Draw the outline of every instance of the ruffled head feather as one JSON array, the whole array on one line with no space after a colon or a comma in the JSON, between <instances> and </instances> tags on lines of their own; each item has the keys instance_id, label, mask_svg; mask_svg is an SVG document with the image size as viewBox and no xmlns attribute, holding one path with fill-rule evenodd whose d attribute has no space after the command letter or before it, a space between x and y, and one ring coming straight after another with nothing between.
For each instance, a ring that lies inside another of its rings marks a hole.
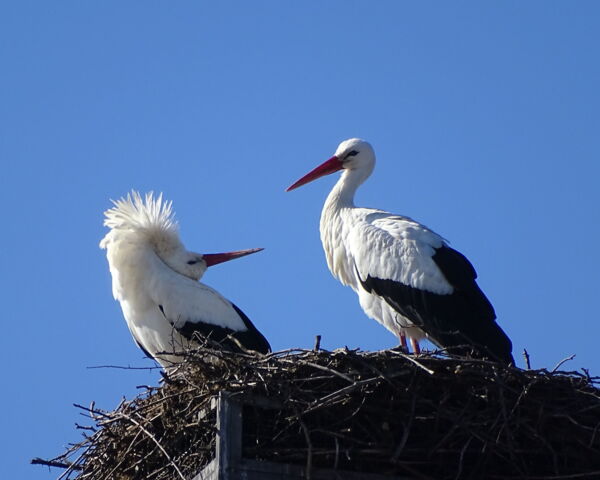
<instances>
[{"instance_id":1,"label":"ruffled head feather","mask_svg":"<svg viewBox=\"0 0 600 480\"><path fill-rule=\"evenodd\" d=\"M162 193L155 197L153 192L147 193L144 198L135 189L125 197L115 201L113 200L114 207L105 211L104 225L112 229L101 242L100 246L105 249L108 243L114 235L127 236L129 241L146 242L158 253L167 254L172 251L183 248L179 237L178 224L175 219L171 201L163 200Z\"/></svg>"}]
</instances>

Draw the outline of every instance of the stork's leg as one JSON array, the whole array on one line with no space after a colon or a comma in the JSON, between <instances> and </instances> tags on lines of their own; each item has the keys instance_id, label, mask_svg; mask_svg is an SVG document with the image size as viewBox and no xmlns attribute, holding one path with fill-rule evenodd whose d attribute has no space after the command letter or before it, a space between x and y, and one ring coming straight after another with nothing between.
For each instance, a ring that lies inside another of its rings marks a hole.
<instances>
[{"instance_id":1,"label":"stork's leg","mask_svg":"<svg viewBox=\"0 0 600 480\"><path fill-rule=\"evenodd\" d=\"M418 341L411 337L410 340L411 345L413 353L416 354L420 354L421 351L420 348Z\"/></svg>"},{"instance_id":2,"label":"stork's leg","mask_svg":"<svg viewBox=\"0 0 600 480\"><path fill-rule=\"evenodd\" d=\"M400 345L403 351L403 352L408 353L408 347L406 337L403 333L398 333L398 337L400 342Z\"/></svg>"}]
</instances>

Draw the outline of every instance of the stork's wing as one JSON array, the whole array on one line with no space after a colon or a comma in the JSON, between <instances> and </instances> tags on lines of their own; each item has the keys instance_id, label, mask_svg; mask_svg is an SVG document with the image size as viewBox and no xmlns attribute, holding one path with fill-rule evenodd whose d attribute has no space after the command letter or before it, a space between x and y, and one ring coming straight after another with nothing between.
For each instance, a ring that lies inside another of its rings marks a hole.
<instances>
[{"instance_id":1,"label":"stork's wing","mask_svg":"<svg viewBox=\"0 0 600 480\"><path fill-rule=\"evenodd\" d=\"M350 237L346 240L354 262L363 280L368 275L381 279L392 280L417 289L439 294L452 294L453 288L432 258L436 249L444 245L444 239L424 226L407 217L397 216L378 210L358 209L358 215L362 213L363 221L350 230Z\"/></svg>"},{"instance_id":2,"label":"stork's wing","mask_svg":"<svg viewBox=\"0 0 600 480\"><path fill-rule=\"evenodd\" d=\"M371 259L366 263L357 261L357 270L362 286L368 291L384 298L389 305L424 331L435 344L446 348L468 345L485 356L508 363L514 362L511 353L513 344L495 321L496 316L493 307L476 283L476 272L470 262L460 253L447 246L441 237L425 227L405 217L387 216L371 220L367 235L373 238L378 238L376 251L371 253Z\"/></svg>"},{"instance_id":3,"label":"stork's wing","mask_svg":"<svg viewBox=\"0 0 600 480\"><path fill-rule=\"evenodd\" d=\"M266 353L270 352L270 345L263 335L259 332L247 316L236 306L220 295L217 291L206 285L178 275L173 275L168 282L162 281L150 290L154 292L154 300L167 321L183 336L189 339L199 336L225 345L239 351L238 343L245 349Z\"/></svg>"}]
</instances>

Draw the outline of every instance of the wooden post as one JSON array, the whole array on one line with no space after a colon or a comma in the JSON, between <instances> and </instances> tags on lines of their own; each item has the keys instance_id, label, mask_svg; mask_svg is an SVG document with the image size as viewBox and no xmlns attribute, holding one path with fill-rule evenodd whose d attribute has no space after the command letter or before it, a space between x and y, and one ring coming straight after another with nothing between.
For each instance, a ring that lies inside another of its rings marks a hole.
<instances>
[{"instance_id":1,"label":"wooden post","mask_svg":"<svg viewBox=\"0 0 600 480\"><path fill-rule=\"evenodd\" d=\"M217 413L216 457L219 471L219 479L226 480L235 480L235 471L240 463L242 450L242 408L240 404L232 398L231 393L222 391L218 394Z\"/></svg>"}]
</instances>

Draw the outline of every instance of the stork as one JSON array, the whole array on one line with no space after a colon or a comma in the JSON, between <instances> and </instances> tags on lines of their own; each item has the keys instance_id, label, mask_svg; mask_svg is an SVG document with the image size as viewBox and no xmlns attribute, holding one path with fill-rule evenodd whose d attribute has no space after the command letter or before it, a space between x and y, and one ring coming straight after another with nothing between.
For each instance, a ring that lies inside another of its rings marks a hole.
<instances>
[{"instance_id":1,"label":"stork","mask_svg":"<svg viewBox=\"0 0 600 480\"><path fill-rule=\"evenodd\" d=\"M113 202L114 207L106 211L104 225L111 229L100 242L100 247L106 250L112 281L113 295L120 303L126 322L135 341L147 356L156 359L165 369L182 360L174 353L183 351L200 339L209 339L230 349L239 350L240 345L245 349L265 353L270 351L269 343L240 309L212 288L199 282L207 267L260 251L262 248L215 254L203 254L187 251L179 238L178 227L170 201L164 201L161 194L155 197L151 191L144 198L134 190L127 197Z\"/></svg>"},{"instance_id":2,"label":"stork","mask_svg":"<svg viewBox=\"0 0 600 480\"><path fill-rule=\"evenodd\" d=\"M455 353L483 356L509 364L513 362L511 341L496 322L494 308L476 283L476 272L465 256L450 247L442 237L423 225L406 216L396 215L381 210L356 207L353 202L356 189L374 172L375 156L372 146L364 140L353 138L342 142L332 157L287 188L287 192L321 177L343 169L342 174L325 201L320 220L320 234L329 270L343 284L349 286L358 294L360 305L368 316L379 322L398 337L403 348L407 349L406 336L410 339L413 352L419 353L419 340L425 337L438 346Z\"/></svg>"}]
</instances>

